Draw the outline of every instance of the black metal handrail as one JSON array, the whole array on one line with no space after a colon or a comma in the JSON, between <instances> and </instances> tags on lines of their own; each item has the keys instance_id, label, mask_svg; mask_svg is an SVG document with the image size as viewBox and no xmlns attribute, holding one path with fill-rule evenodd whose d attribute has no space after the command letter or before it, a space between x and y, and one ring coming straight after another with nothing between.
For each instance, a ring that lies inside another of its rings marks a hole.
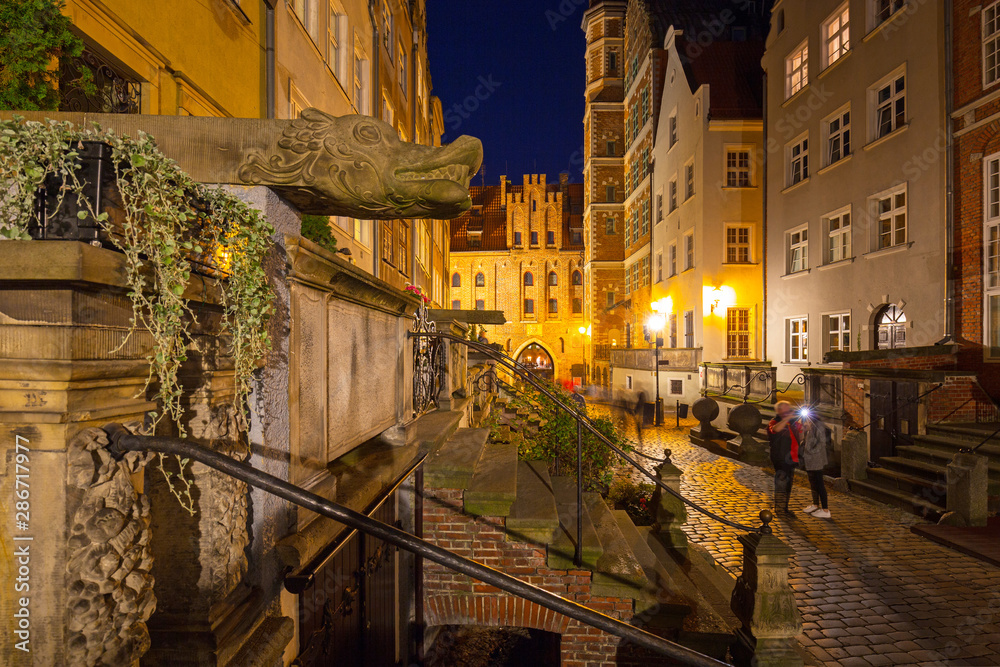
<instances>
[{"instance_id":1,"label":"black metal handrail","mask_svg":"<svg viewBox=\"0 0 1000 667\"><path fill-rule=\"evenodd\" d=\"M539 605L619 637L649 650L695 666L718 667L726 664L712 658L590 609L582 605L461 556L361 513L328 500L244 463L205 448L187 440L177 438L133 435L119 424L108 424L103 428L109 437L108 452L119 461L129 451L153 451L195 460L223 473L321 515L338 521L392 545L506 591L527 599Z\"/></svg>"},{"instance_id":2,"label":"black metal handrail","mask_svg":"<svg viewBox=\"0 0 1000 667\"><path fill-rule=\"evenodd\" d=\"M904 407L916 403L923 398L944 386L944 383L940 383L924 393L896 405L892 410L878 418L872 420L860 427L847 426L846 429L854 431L863 431L877 421L877 419L884 419L893 415Z\"/></svg>"},{"instance_id":3,"label":"black metal handrail","mask_svg":"<svg viewBox=\"0 0 1000 667\"><path fill-rule=\"evenodd\" d=\"M759 527L752 527L727 519L712 512L689 500L666 484L654 474L647 470L618 446L601 433L585 413L575 407L569 406L547 388L529 369L489 346L442 332L409 331L408 336L413 338L432 337L447 339L464 344L468 347L485 354L530 384L560 408L574 417L578 423L577 461L579 470L582 464L582 445L581 441L582 429L585 428L621 458L652 481L658 487L674 496L691 508L725 525L744 531L765 534L771 534L771 528L766 522ZM582 543L582 523L580 515L582 511L582 480L578 473L577 484L578 489L576 563L580 563Z\"/></svg>"},{"instance_id":4,"label":"black metal handrail","mask_svg":"<svg viewBox=\"0 0 1000 667\"><path fill-rule=\"evenodd\" d=\"M971 448L963 448L961 451L964 453L975 453L982 446L995 437L1000 433L1000 426L998 428L975 446Z\"/></svg>"}]
</instances>

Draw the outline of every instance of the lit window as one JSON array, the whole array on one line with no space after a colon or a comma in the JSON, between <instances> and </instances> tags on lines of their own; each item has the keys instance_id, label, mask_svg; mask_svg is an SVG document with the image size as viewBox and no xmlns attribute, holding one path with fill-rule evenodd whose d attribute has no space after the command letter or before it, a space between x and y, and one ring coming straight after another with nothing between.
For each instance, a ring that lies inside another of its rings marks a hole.
<instances>
[{"instance_id":1,"label":"lit window","mask_svg":"<svg viewBox=\"0 0 1000 667\"><path fill-rule=\"evenodd\" d=\"M831 315L828 317L827 336L827 351L849 351L851 334L850 314L841 314Z\"/></svg>"},{"instance_id":2,"label":"lit window","mask_svg":"<svg viewBox=\"0 0 1000 667\"><path fill-rule=\"evenodd\" d=\"M905 189L875 198L875 207L878 220L878 245L879 249L905 244L907 240L907 214L906 193Z\"/></svg>"},{"instance_id":3,"label":"lit window","mask_svg":"<svg viewBox=\"0 0 1000 667\"><path fill-rule=\"evenodd\" d=\"M785 85L786 99L789 98L808 84L808 44L805 42L786 58L785 77Z\"/></svg>"},{"instance_id":4,"label":"lit window","mask_svg":"<svg viewBox=\"0 0 1000 667\"><path fill-rule=\"evenodd\" d=\"M829 66L845 55L850 48L849 25L849 9L846 2L827 20L823 27L824 51L824 65Z\"/></svg>"},{"instance_id":5,"label":"lit window","mask_svg":"<svg viewBox=\"0 0 1000 667\"><path fill-rule=\"evenodd\" d=\"M905 124L906 114L905 87L905 75L899 75L888 82L875 88L873 95L874 101L874 119L875 139L883 137L901 127Z\"/></svg>"},{"instance_id":6,"label":"lit window","mask_svg":"<svg viewBox=\"0 0 1000 667\"><path fill-rule=\"evenodd\" d=\"M790 362L805 362L808 357L808 322L807 318L796 318L788 320L788 337L789 351L788 358Z\"/></svg>"},{"instance_id":7,"label":"lit window","mask_svg":"<svg viewBox=\"0 0 1000 667\"><path fill-rule=\"evenodd\" d=\"M788 234L788 256L789 260L788 269L788 273L794 273L808 269L808 231L806 227Z\"/></svg>"},{"instance_id":8,"label":"lit window","mask_svg":"<svg viewBox=\"0 0 1000 667\"><path fill-rule=\"evenodd\" d=\"M851 258L851 216L849 210L832 216L827 219L828 239L826 258L826 263L832 263Z\"/></svg>"},{"instance_id":9,"label":"lit window","mask_svg":"<svg viewBox=\"0 0 1000 667\"><path fill-rule=\"evenodd\" d=\"M745 359L750 357L750 309L745 307L732 307L727 309L727 359Z\"/></svg>"}]
</instances>

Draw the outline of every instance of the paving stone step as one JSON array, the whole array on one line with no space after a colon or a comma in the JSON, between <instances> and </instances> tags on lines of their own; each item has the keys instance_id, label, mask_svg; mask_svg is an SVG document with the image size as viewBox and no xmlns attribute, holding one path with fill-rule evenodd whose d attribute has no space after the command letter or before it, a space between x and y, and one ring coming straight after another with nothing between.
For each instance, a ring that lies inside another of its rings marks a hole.
<instances>
[{"instance_id":1,"label":"paving stone step","mask_svg":"<svg viewBox=\"0 0 1000 667\"><path fill-rule=\"evenodd\" d=\"M912 436L915 443L949 452L953 454L961 449L977 445L983 439L975 440L967 440L939 435L930 434L926 435L916 435ZM995 444L991 441L979 447L976 453L986 456L1000 466L1000 440Z\"/></svg>"},{"instance_id":2,"label":"paving stone step","mask_svg":"<svg viewBox=\"0 0 1000 667\"><path fill-rule=\"evenodd\" d=\"M877 484L915 495L921 498L932 500L938 504L946 505L946 492L947 488L946 481L938 483L901 471L884 467L868 468L868 481Z\"/></svg>"},{"instance_id":3,"label":"paving stone step","mask_svg":"<svg viewBox=\"0 0 1000 667\"><path fill-rule=\"evenodd\" d=\"M942 500L942 504L937 504L903 491L887 488L871 481L852 480L847 483L851 491L859 495L908 511L932 521L937 521L946 510Z\"/></svg>"},{"instance_id":4,"label":"paving stone step","mask_svg":"<svg viewBox=\"0 0 1000 667\"><path fill-rule=\"evenodd\" d=\"M625 539L611 510L599 493L584 493L584 502L593 522L603 549L592 578L592 594L600 596L636 598L649 583L641 566Z\"/></svg>"},{"instance_id":5,"label":"paving stone step","mask_svg":"<svg viewBox=\"0 0 1000 667\"><path fill-rule=\"evenodd\" d=\"M454 488L465 489L469 487L489 436L489 429L474 428L459 429L435 452L430 456L425 466L425 482L428 486L440 488Z\"/></svg>"},{"instance_id":6,"label":"paving stone step","mask_svg":"<svg viewBox=\"0 0 1000 667\"><path fill-rule=\"evenodd\" d=\"M516 498L506 519L507 541L526 541L538 544L549 544L559 526L559 517L552 489L552 482L548 473L547 464L543 461L519 461L517 468L517 485Z\"/></svg>"},{"instance_id":7,"label":"paving stone step","mask_svg":"<svg viewBox=\"0 0 1000 667\"><path fill-rule=\"evenodd\" d=\"M880 457L879 464L889 469L919 477L931 483L946 483L947 470L944 466L934 463L898 456Z\"/></svg>"},{"instance_id":8,"label":"paving stone step","mask_svg":"<svg viewBox=\"0 0 1000 667\"><path fill-rule=\"evenodd\" d=\"M574 559L577 531L577 489L575 479L564 477L553 477L552 486L560 523L554 540L549 545L547 553L547 565L553 569L575 569ZM581 508L582 516L582 552L583 566L593 570L603 552L603 548L585 503Z\"/></svg>"},{"instance_id":9,"label":"paving stone step","mask_svg":"<svg viewBox=\"0 0 1000 667\"><path fill-rule=\"evenodd\" d=\"M483 450L472 479L463 496L464 510L470 514L480 516L508 516L516 497L517 489L518 455L517 445L508 444L487 444Z\"/></svg>"}]
</instances>

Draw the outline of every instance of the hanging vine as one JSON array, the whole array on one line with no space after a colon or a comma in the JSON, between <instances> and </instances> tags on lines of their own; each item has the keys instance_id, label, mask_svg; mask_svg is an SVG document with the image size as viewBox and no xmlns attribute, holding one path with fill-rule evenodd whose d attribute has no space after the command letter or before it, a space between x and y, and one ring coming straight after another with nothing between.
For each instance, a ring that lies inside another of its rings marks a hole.
<instances>
[{"instance_id":1,"label":"hanging vine","mask_svg":"<svg viewBox=\"0 0 1000 667\"><path fill-rule=\"evenodd\" d=\"M80 218L94 217L125 257L125 276L132 305L131 334L138 330L148 331L155 343L148 357L150 368L145 390L154 385L159 406L154 423L166 417L175 424L181 436L187 435L183 423L182 389L178 375L190 349L197 347L191 332L196 319L184 295L191 282L193 261L220 279L224 323L222 332L228 337L235 368L234 408L241 430L248 428L248 401L257 362L269 350L268 322L271 314L273 294L267 280L263 262L272 244L273 229L261 213L226 191L196 183L157 148L153 139L141 132L135 139L98 128L80 129L61 122L25 122L18 117L0 124L0 238L28 240L31 222L37 221L36 194L43 184L51 189L52 178L58 184L54 206L57 211L67 195L77 198ZM123 210L113 223L88 200L78 173L81 141L99 141L109 144ZM159 465L172 491L187 511L194 512L190 481L183 476L188 461L180 460L177 474L163 468Z\"/></svg>"}]
</instances>

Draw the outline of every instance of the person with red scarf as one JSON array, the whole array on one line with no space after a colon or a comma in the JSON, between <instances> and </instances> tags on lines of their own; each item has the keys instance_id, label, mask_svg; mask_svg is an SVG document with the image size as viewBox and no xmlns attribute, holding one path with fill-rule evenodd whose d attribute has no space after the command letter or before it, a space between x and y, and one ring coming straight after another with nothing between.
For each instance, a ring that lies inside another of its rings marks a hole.
<instances>
[{"instance_id":1,"label":"person with red scarf","mask_svg":"<svg viewBox=\"0 0 1000 667\"><path fill-rule=\"evenodd\" d=\"M775 406L776 417L768 423L768 430L770 449L770 459L775 471L774 482L774 508L776 513L782 513L787 516L795 516L788 508L795 469L799 461L799 446L802 441L802 428L790 403L781 400Z\"/></svg>"}]
</instances>

